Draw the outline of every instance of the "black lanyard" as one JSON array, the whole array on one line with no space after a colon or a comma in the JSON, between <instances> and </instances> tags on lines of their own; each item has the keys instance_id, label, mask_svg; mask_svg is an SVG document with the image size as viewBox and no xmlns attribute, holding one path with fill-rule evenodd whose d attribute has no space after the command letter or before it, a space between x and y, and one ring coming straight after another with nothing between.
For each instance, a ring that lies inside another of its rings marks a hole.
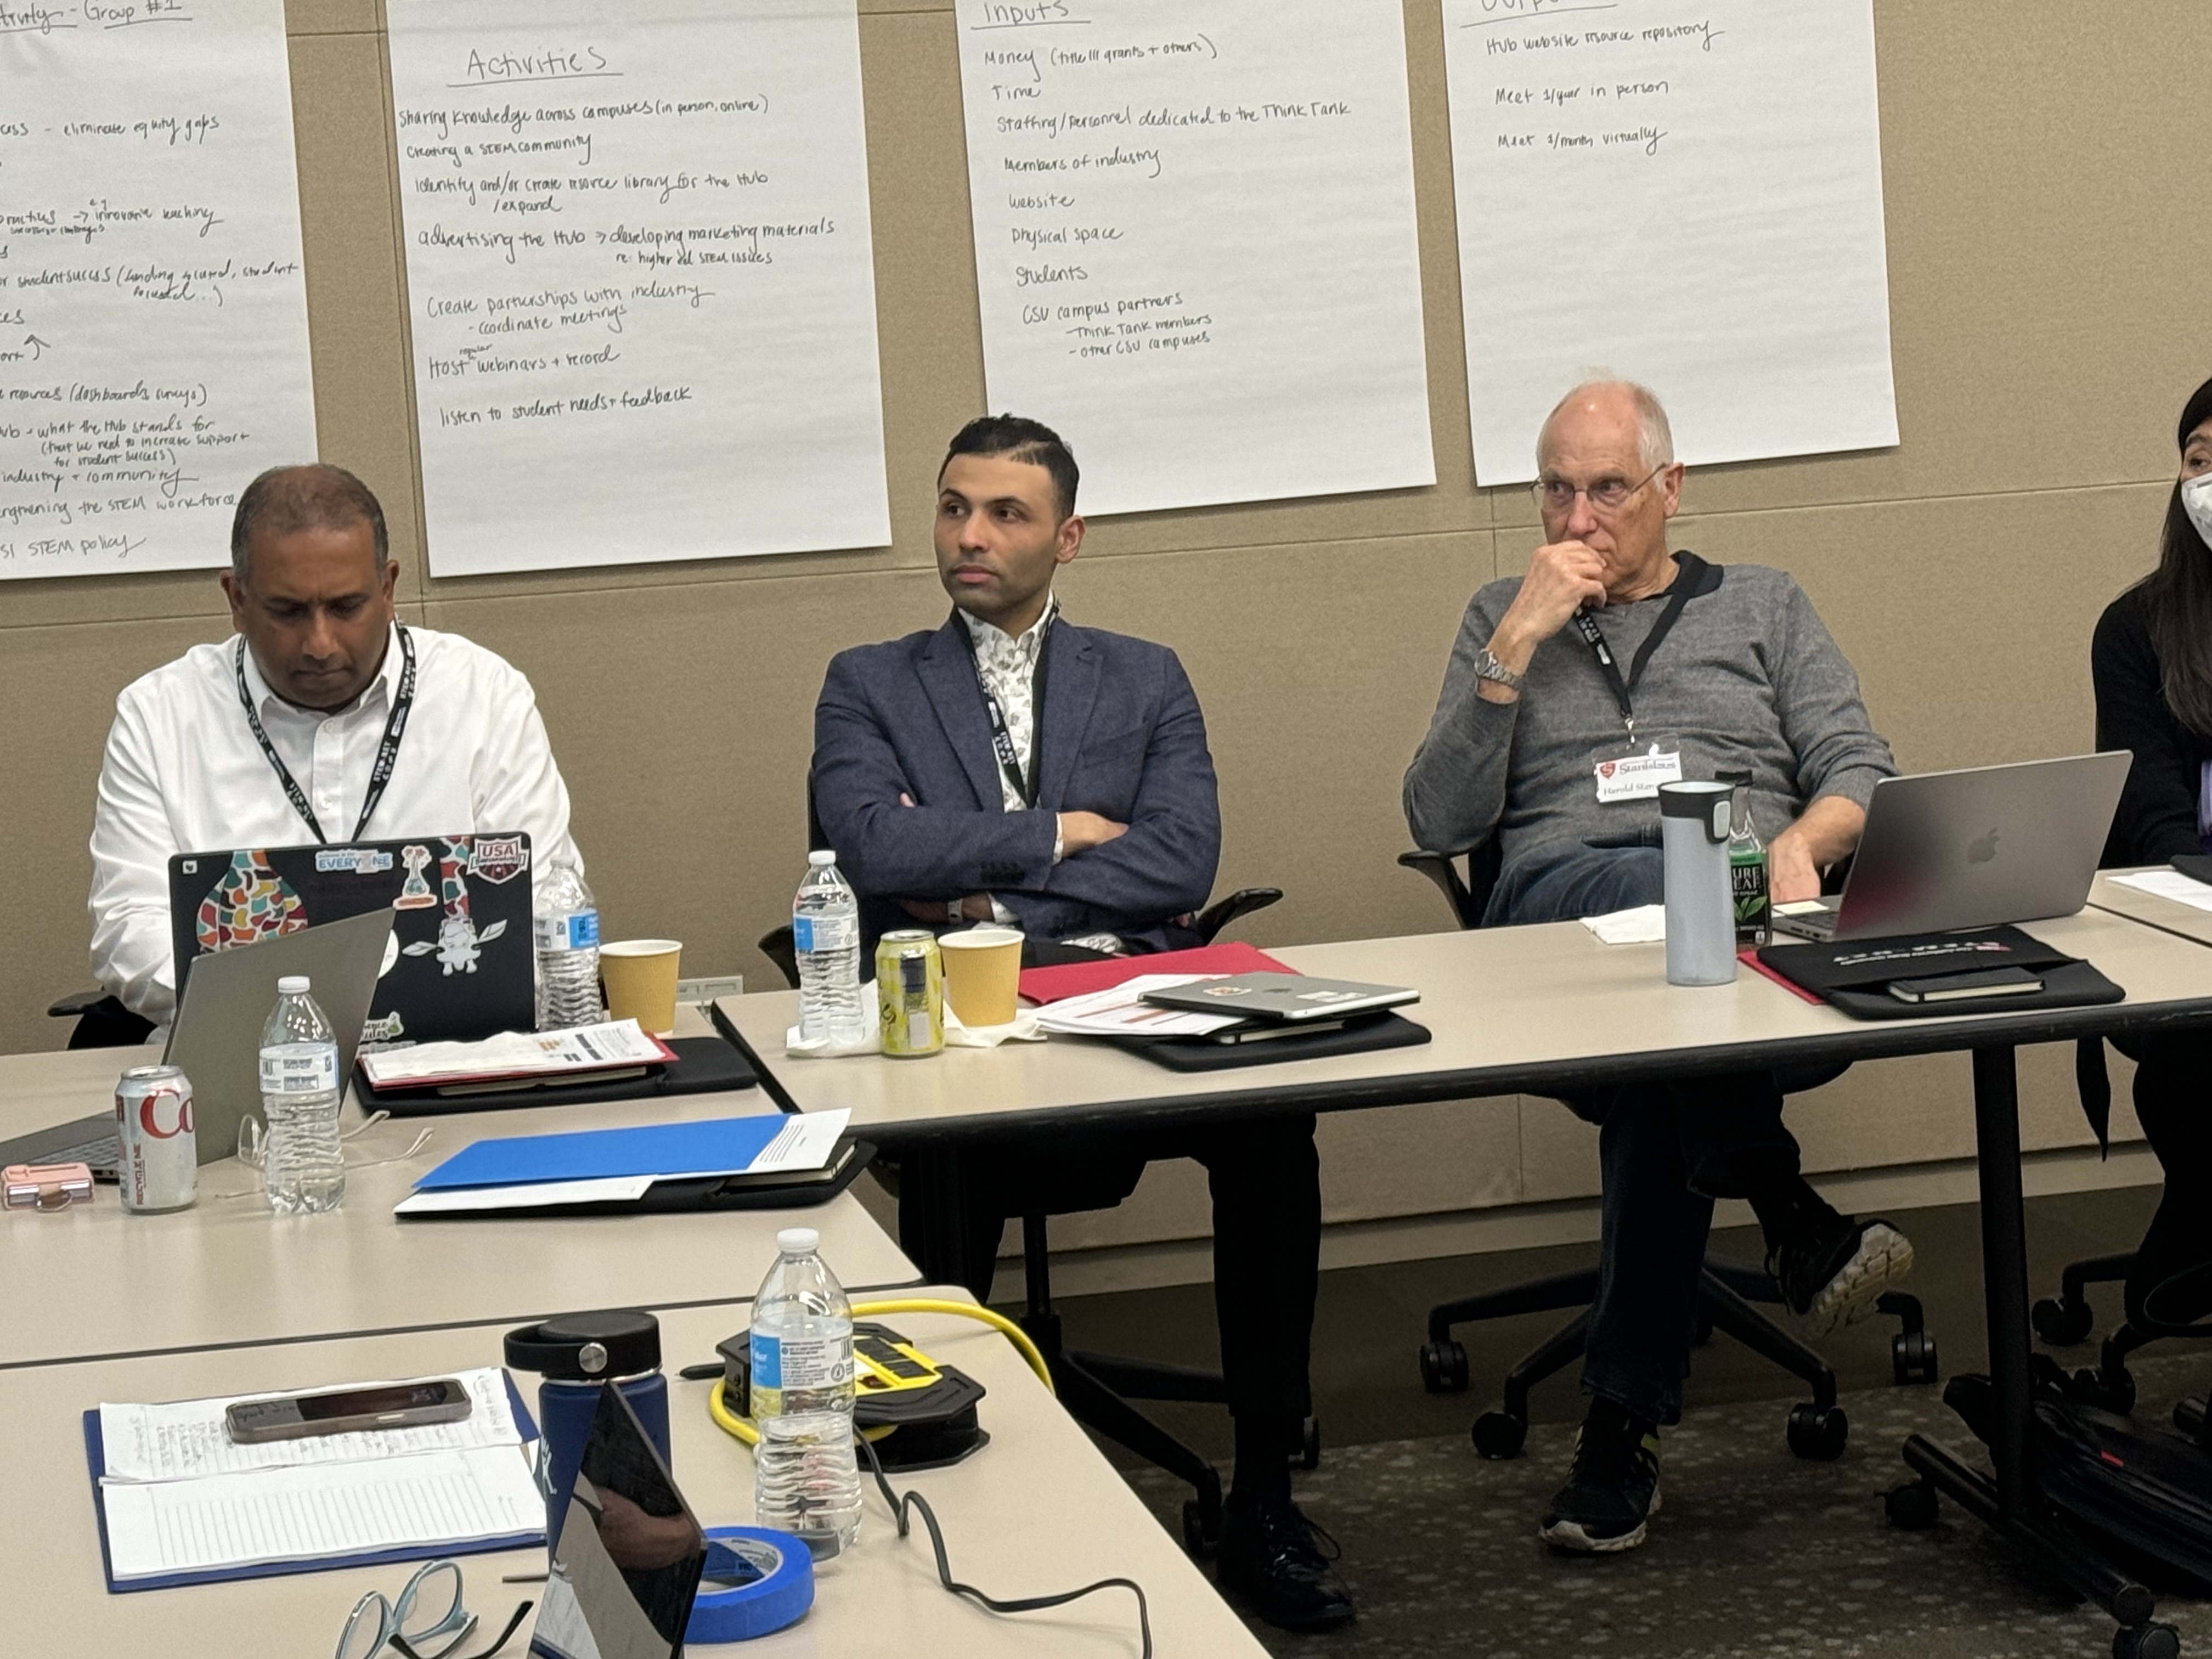
<instances>
[{"instance_id":1,"label":"black lanyard","mask_svg":"<svg viewBox=\"0 0 2212 1659\"><path fill-rule=\"evenodd\" d=\"M376 754L362 807L350 839L359 840L389 782L411 708L416 684L416 659L410 634L403 623L394 623L403 656L403 668L395 700ZM308 800L269 738L255 709L245 672L246 641L240 637L234 661L239 696L251 729L270 767L274 769L292 805L320 844L327 844L327 838Z\"/></svg>"},{"instance_id":2,"label":"black lanyard","mask_svg":"<svg viewBox=\"0 0 2212 1659\"><path fill-rule=\"evenodd\" d=\"M1612 691L1632 740L1636 730L1632 696L1656 648L1671 630L1685 606L1698 588L1707 566L1696 554L1685 550L1676 555L1677 574L1666 606L1633 658L1628 677L1624 682L1616 659L1588 608L1578 607L1572 617L1576 626L1590 649Z\"/></svg>"},{"instance_id":3,"label":"black lanyard","mask_svg":"<svg viewBox=\"0 0 2212 1659\"><path fill-rule=\"evenodd\" d=\"M994 750L1003 775L1025 806L1035 806L1040 775L1042 739L1042 720L1049 642L1053 628L1060 611L1055 598L1045 614L1032 680L1032 714L1030 752L1026 769L1018 755L1002 705L984 676L979 653L964 616L959 618L957 632L970 657L984 700L991 726Z\"/></svg>"}]
</instances>

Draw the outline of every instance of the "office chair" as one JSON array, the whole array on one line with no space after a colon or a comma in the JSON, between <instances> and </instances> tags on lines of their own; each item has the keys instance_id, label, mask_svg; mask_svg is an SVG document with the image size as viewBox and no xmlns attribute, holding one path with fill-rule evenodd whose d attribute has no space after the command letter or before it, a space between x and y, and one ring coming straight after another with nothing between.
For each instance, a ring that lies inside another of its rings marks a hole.
<instances>
[{"instance_id":1,"label":"office chair","mask_svg":"<svg viewBox=\"0 0 2212 1659\"><path fill-rule=\"evenodd\" d=\"M66 1047L70 1049L140 1046L155 1029L154 1024L127 1010L118 1000L94 987L57 1000L46 1011L51 1018L74 1018L76 1022Z\"/></svg>"},{"instance_id":2,"label":"office chair","mask_svg":"<svg viewBox=\"0 0 2212 1659\"><path fill-rule=\"evenodd\" d=\"M1220 1536L1224 1492L1218 1473L1205 1458L1130 1406L1131 1399L1224 1404L1227 1395L1219 1372L1067 1348L1060 1316L1053 1304L1049 1272L1048 1217L1115 1206L1129 1195L1120 1182L1101 1182L1089 1170L1057 1168L1048 1154L1021 1178L1022 1193L1035 1206L1021 1212L1025 1305L1018 1321L1047 1361L1060 1403L1078 1420L1191 1486L1194 1495L1182 1506L1183 1543L1195 1558L1211 1554ZM1239 889L1197 913L1192 926L1201 944L1210 944L1230 923L1280 901L1282 890L1270 886ZM787 924L763 936L757 945L796 988L799 980L791 927ZM1317 1421L1308 1419L1297 1449L1285 1449L1297 1468L1317 1468L1322 1448ZM896 1194L896 1167L879 1158L871 1168L888 1176L884 1184Z\"/></svg>"},{"instance_id":3,"label":"office chair","mask_svg":"<svg viewBox=\"0 0 2212 1659\"><path fill-rule=\"evenodd\" d=\"M2096 1367L2075 1370L2068 1383L2068 1392L2084 1402L2123 1414L2132 1413L2137 1386L2126 1364L2127 1355L2155 1340L2212 1339L2212 1323L2179 1324L2126 1317L2103 1342ZM2075 1261L2063 1268L2059 1297L2039 1299L2031 1309L2031 1322L2037 1336L2049 1347L2076 1346L2090 1334L2095 1319L2086 1292L2091 1284L2123 1283L2133 1272L2138 1255L2133 1250ZM2208 1427L2207 1401L2186 1398L2176 1404L2172 1416L2175 1427L2212 1451L2212 1427ZM2081 1042L2075 1074L2086 1097L2092 1076L2104 1078L2103 1042L2091 1038ZM2142 1059L2137 1043L2128 1038L2111 1038L2112 1045L2132 1060ZM2109 1098L2108 1081L2100 1087Z\"/></svg>"},{"instance_id":4,"label":"office chair","mask_svg":"<svg viewBox=\"0 0 2212 1659\"><path fill-rule=\"evenodd\" d=\"M1466 1349L1451 1334L1458 1324L1577 1307L1581 1313L1517 1364L1504 1382L1502 1407L1478 1417L1470 1431L1475 1449L1487 1459L1517 1457L1526 1441L1530 1389L1582 1355L1599 1275L1595 1267L1439 1304L1429 1312L1427 1338L1419 1354L1423 1386L1431 1393L1465 1392L1469 1384ZM1707 1255L1700 1279L1698 1345L1720 1330L1809 1385L1814 1398L1791 1407L1785 1424L1788 1445L1800 1457L1826 1462L1840 1455L1848 1442L1848 1419L1837 1402L1837 1377L1823 1358L1752 1305L1782 1302L1778 1289L1763 1267ZM1400 855L1399 865L1425 876L1439 888L1462 928L1479 928L1499 872L1500 856L1495 839L1467 855L1466 874L1446 855L1419 850ZM1934 1382L1938 1376L1938 1353L1917 1297L1893 1291L1879 1297L1878 1310L1901 1322L1891 1346L1896 1382ZM1841 1075L1847 1064L1780 1069L1777 1077L1784 1095L1815 1089Z\"/></svg>"}]
</instances>

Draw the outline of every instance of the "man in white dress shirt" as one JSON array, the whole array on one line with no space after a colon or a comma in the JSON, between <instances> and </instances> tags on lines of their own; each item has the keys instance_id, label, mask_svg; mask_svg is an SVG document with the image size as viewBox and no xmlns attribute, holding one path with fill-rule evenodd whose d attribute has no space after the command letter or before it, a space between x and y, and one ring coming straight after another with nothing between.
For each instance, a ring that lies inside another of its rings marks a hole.
<instances>
[{"instance_id":1,"label":"man in white dress shirt","mask_svg":"<svg viewBox=\"0 0 2212 1659\"><path fill-rule=\"evenodd\" d=\"M237 634L220 644L203 644L124 689L106 744L92 840L92 965L101 987L122 1005L104 1016L116 1036L170 1019L174 1003L167 862L176 852L523 830L539 864L581 860L568 835L569 803L527 679L501 658L459 636L397 623L386 522L376 497L353 475L332 465L275 468L255 479L240 497L233 521L231 567L221 575Z\"/></svg>"}]
</instances>

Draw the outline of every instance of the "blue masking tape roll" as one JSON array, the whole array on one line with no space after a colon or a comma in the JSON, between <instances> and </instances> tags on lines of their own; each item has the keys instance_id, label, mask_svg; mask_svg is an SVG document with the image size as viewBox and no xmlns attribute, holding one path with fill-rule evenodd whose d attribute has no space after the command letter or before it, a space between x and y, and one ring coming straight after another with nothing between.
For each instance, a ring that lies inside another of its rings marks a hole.
<instances>
[{"instance_id":1,"label":"blue masking tape roll","mask_svg":"<svg viewBox=\"0 0 2212 1659\"><path fill-rule=\"evenodd\" d=\"M732 1526L705 1528L708 1553L701 1586L686 1628L686 1642L709 1644L742 1641L781 1630L802 1617L815 1599L811 1559L805 1542L794 1534L770 1529Z\"/></svg>"}]
</instances>

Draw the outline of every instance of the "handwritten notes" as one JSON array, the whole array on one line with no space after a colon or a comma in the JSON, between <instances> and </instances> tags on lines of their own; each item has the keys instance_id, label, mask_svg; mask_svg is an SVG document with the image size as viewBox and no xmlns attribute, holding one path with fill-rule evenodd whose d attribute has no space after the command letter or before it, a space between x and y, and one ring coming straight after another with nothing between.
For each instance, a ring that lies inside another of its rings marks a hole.
<instances>
[{"instance_id":1,"label":"handwritten notes","mask_svg":"<svg viewBox=\"0 0 2212 1659\"><path fill-rule=\"evenodd\" d=\"M751 0L708 9L672 0L391 0L388 15L429 562L438 575L883 545L889 538L855 0Z\"/></svg>"},{"instance_id":2,"label":"handwritten notes","mask_svg":"<svg viewBox=\"0 0 2212 1659\"><path fill-rule=\"evenodd\" d=\"M1898 441L1890 356L1872 0L1444 0L1444 22L1474 454L1479 479L1492 484L1532 479L1538 428L1570 386L1599 370L1646 381L1666 401L1682 460L1717 462L1894 445Z\"/></svg>"},{"instance_id":3,"label":"handwritten notes","mask_svg":"<svg viewBox=\"0 0 2212 1659\"><path fill-rule=\"evenodd\" d=\"M1059 428L1082 465L1084 510L1115 513L1428 484L1435 480L1428 422L1402 16L1399 0L957 0L957 13L988 398L992 408L1031 416Z\"/></svg>"},{"instance_id":4,"label":"handwritten notes","mask_svg":"<svg viewBox=\"0 0 2212 1659\"><path fill-rule=\"evenodd\" d=\"M127 0L41 4L0 3L0 580L205 568L227 562L229 520L238 493L270 465L315 458L315 435L288 67L282 0Z\"/></svg>"}]
</instances>

